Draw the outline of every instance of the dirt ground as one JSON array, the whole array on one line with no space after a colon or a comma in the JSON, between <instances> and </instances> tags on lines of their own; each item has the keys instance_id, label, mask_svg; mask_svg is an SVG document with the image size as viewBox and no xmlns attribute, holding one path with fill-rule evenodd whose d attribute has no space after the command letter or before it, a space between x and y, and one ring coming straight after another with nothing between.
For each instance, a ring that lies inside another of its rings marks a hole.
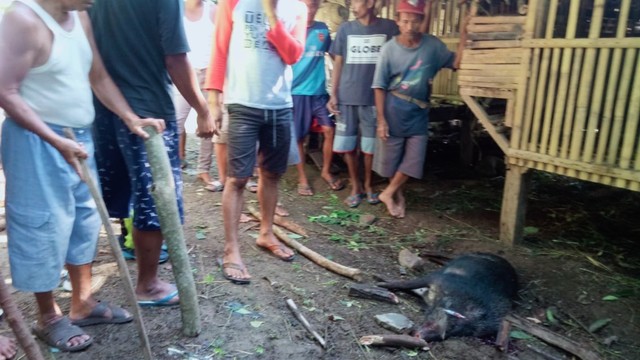
<instances>
[{"instance_id":1,"label":"dirt ground","mask_svg":"<svg viewBox=\"0 0 640 360\"><path fill-rule=\"evenodd\" d=\"M374 273L389 278L413 277L417 275L398 266L398 252L405 248L417 253L435 251L452 255L473 251L486 251L500 254L512 262L520 276L520 295L513 311L520 316L537 319L549 329L577 341L606 359L640 359L640 285L639 236L640 194L540 173L535 174L530 192L525 242L508 249L497 240L503 176L479 177L476 172L450 165L456 161L439 161L430 151L426 179L409 183L407 216L404 220L390 219L382 205L374 206L364 203L355 210L348 210L341 202L348 190L333 192L323 183L314 165L306 164L316 192L314 197L301 197L296 194L296 175L292 168L282 181L280 197L292 220L306 228L311 236L297 241L338 263L363 270L365 283L374 283ZM280 261L255 246L257 223L240 223L242 254L253 279L249 286L233 285L223 279L216 262L223 249L221 194L206 192L197 181L192 167L185 172L185 199L186 217L184 232L198 289L203 332L196 338L182 337L179 308L143 309L143 316L156 359L572 359L571 355L515 331L508 352L497 351L491 339L459 338L430 344L430 350L371 348L358 345L358 339L365 335L391 333L375 324L374 315L392 312L402 313L418 324L422 319L420 305L413 296L400 295L400 305L349 297L348 290L353 281L325 270L299 254L291 264ZM136 325L128 324L88 327L87 332L94 336L94 344L86 351L75 354L54 353L41 346L50 359L142 359ZM127 306L124 289L106 241L103 236L94 269L97 297ZM307 333L285 304L287 298L293 299L311 324L328 342L325 350ZM15 292L14 296L28 321L34 320L35 307L32 296ZM358 215L373 214L378 219L371 227L358 225ZM7 277L6 238L0 237L2 271ZM69 294L60 290L57 295L64 310L69 308ZM189 138L189 161L195 162L195 140ZM161 267L163 278L172 279L170 264ZM247 192L246 203L256 206L256 196ZM6 323L1 323L0 334L11 336ZM135 279L136 263L128 262L131 274ZM384 182L379 180L376 187L383 188Z\"/></svg>"}]
</instances>

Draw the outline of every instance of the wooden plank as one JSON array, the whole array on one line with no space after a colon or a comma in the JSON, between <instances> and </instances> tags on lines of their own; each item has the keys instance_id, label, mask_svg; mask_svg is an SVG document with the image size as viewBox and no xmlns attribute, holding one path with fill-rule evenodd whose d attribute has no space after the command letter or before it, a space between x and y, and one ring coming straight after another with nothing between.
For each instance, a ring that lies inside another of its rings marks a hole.
<instances>
[{"instance_id":1,"label":"wooden plank","mask_svg":"<svg viewBox=\"0 0 640 360\"><path fill-rule=\"evenodd\" d=\"M506 89L504 90L513 89L517 89L519 84L511 83L512 84L504 83L498 84L494 82L467 81L459 80L458 83L460 87L480 87L496 89Z\"/></svg>"},{"instance_id":2,"label":"wooden plank","mask_svg":"<svg viewBox=\"0 0 640 360\"><path fill-rule=\"evenodd\" d=\"M523 106L523 108L520 113L522 117L521 124L521 131L522 136L517 138L516 142L512 142L512 147L518 149L523 149L528 148L530 134L533 122L534 107L535 101L535 95L534 97L540 66L540 49L534 49L533 51L531 63L531 75L528 80L528 88L518 89L518 93L521 97L517 98ZM524 77L522 73L520 77ZM523 69L525 66L523 63Z\"/></svg>"},{"instance_id":3,"label":"wooden plank","mask_svg":"<svg viewBox=\"0 0 640 360\"><path fill-rule=\"evenodd\" d=\"M556 99L557 83L559 65L560 49L544 49L543 52L550 52L551 60L549 71L549 80L546 95L545 93L546 100L544 112L544 118L541 131L541 135L539 143L541 153L546 153L549 138L549 134L554 124L553 111ZM544 35L547 38L553 38L557 12L557 0L552 0L548 10L548 15L543 17L546 17L547 24Z\"/></svg>"},{"instance_id":4,"label":"wooden plank","mask_svg":"<svg viewBox=\"0 0 640 360\"><path fill-rule=\"evenodd\" d=\"M526 50L520 49L466 49L464 54L471 57L476 56L481 56L483 55L490 56L507 57L516 56L516 55L520 57L524 56Z\"/></svg>"},{"instance_id":5,"label":"wooden plank","mask_svg":"<svg viewBox=\"0 0 640 360\"><path fill-rule=\"evenodd\" d=\"M477 96L482 97L487 97L505 99L509 99L513 98L514 94L513 90L497 89L482 88L474 87L461 87L459 91L461 95Z\"/></svg>"},{"instance_id":6,"label":"wooden plank","mask_svg":"<svg viewBox=\"0 0 640 360\"><path fill-rule=\"evenodd\" d=\"M615 38L608 38L590 39L586 38L574 39L524 39L520 41L522 47L527 48L640 48L640 38L636 37L631 38L623 38L619 39Z\"/></svg>"},{"instance_id":7,"label":"wooden plank","mask_svg":"<svg viewBox=\"0 0 640 360\"><path fill-rule=\"evenodd\" d=\"M497 85L502 84L514 84L518 81L515 76L496 76L492 74L486 74L481 76L482 72L472 72L476 75L467 75L467 73L461 71L458 77L459 82L476 82L474 81L492 83Z\"/></svg>"},{"instance_id":8,"label":"wooden plank","mask_svg":"<svg viewBox=\"0 0 640 360\"><path fill-rule=\"evenodd\" d=\"M467 29L468 33L480 33L501 32L516 32L521 33L523 32L523 28L521 24L506 24L501 23L497 24L468 24Z\"/></svg>"},{"instance_id":9,"label":"wooden plank","mask_svg":"<svg viewBox=\"0 0 640 360\"><path fill-rule=\"evenodd\" d=\"M498 40L494 41L467 41L467 47L474 49L500 48L518 48L522 47L522 40Z\"/></svg>"},{"instance_id":10,"label":"wooden plank","mask_svg":"<svg viewBox=\"0 0 640 360\"><path fill-rule=\"evenodd\" d=\"M467 35L467 39L473 41L490 41L501 40L499 41L506 40L517 40L522 39L522 32L491 32L489 33L471 33Z\"/></svg>"},{"instance_id":11,"label":"wooden plank","mask_svg":"<svg viewBox=\"0 0 640 360\"><path fill-rule=\"evenodd\" d=\"M540 131L542 127L542 119L545 102L545 95L547 91L547 84L551 51L550 49L543 49L542 51L540 67L535 94L535 101L533 118L531 126L530 139L528 148L532 151L538 149L540 137Z\"/></svg>"},{"instance_id":12,"label":"wooden plank","mask_svg":"<svg viewBox=\"0 0 640 360\"><path fill-rule=\"evenodd\" d=\"M500 239L506 246L513 246L522 239L524 226L527 201L527 196L530 179L530 173L527 168L513 165L510 165L506 173L501 210L500 227Z\"/></svg>"},{"instance_id":13,"label":"wooden plank","mask_svg":"<svg viewBox=\"0 0 640 360\"><path fill-rule=\"evenodd\" d=\"M502 150L506 154L508 150L508 142L505 136L497 131L495 126L491 122L488 115L481 105L477 103L475 99L467 95L462 95L462 98L472 111L493 139Z\"/></svg>"},{"instance_id":14,"label":"wooden plank","mask_svg":"<svg viewBox=\"0 0 640 360\"><path fill-rule=\"evenodd\" d=\"M458 71L460 74L463 71L472 70L476 70L484 72L498 73L507 74L519 73L521 69L520 64L491 64L487 63L481 64L472 64L466 63L461 65Z\"/></svg>"},{"instance_id":15,"label":"wooden plank","mask_svg":"<svg viewBox=\"0 0 640 360\"><path fill-rule=\"evenodd\" d=\"M526 16L475 16L470 19L469 24L524 24L526 20Z\"/></svg>"},{"instance_id":16,"label":"wooden plank","mask_svg":"<svg viewBox=\"0 0 640 360\"><path fill-rule=\"evenodd\" d=\"M570 80L566 110L564 118L560 153L560 157L567 158L571 142L573 125L575 113L575 107L577 99L582 60L584 49L575 49L572 63L571 76Z\"/></svg>"},{"instance_id":17,"label":"wooden plank","mask_svg":"<svg viewBox=\"0 0 640 360\"><path fill-rule=\"evenodd\" d=\"M604 164L584 163L580 161L570 160L565 158L555 157L538 153L534 151L529 151L512 149L506 154L510 157L523 159L541 163L554 165L560 167L577 171L583 171L604 176L631 181L640 182L640 171L628 169L622 169L616 166L616 164Z\"/></svg>"}]
</instances>

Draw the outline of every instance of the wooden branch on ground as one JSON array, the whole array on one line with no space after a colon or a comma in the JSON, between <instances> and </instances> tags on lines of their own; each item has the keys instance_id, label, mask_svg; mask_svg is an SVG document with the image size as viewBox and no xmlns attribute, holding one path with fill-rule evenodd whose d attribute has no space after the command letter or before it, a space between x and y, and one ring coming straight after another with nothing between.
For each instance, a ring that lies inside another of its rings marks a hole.
<instances>
[{"instance_id":1,"label":"wooden branch on ground","mask_svg":"<svg viewBox=\"0 0 640 360\"><path fill-rule=\"evenodd\" d=\"M359 339L359 343L362 345L373 346L401 347L412 348L419 348L425 350L429 350L428 344L425 340L417 337L406 335L384 334L386 335L370 335L364 336Z\"/></svg>"},{"instance_id":2,"label":"wooden branch on ground","mask_svg":"<svg viewBox=\"0 0 640 360\"><path fill-rule=\"evenodd\" d=\"M329 260L321 255L290 238L282 229L275 225L274 224L273 229L274 234L284 243L297 251L301 254L317 264L335 273L348 277L357 281L362 281L362 274L359 269L347 267ZM248 206L247 208L255 218L261 219L260 214L253 206Z\"/></svg>"},{"instance_id":3,"label":"wooden branch on ground","mask_svg":"<svg viewBox=\"0 0 640 360\"><path fill-rule=\"evenodd\" d=\"M528 321L516 315L506 315L505 321L550 344L556 346L585 360L601 360L600 356L596 353L590 350L586 349L584 345L576 342L564 336L551 331L543 327ZM506 344L503 344L504 345L506 349Z\"/></svg>"},{"instance_id":4,"label":"wooden branch on ground","mask_svg":"<svg viewBox=\"0 0 640 360\"><path fill-rule=\"evenodd\" d=\"M122 254L118 240L112 228L107 209L96 181L93 177L92 173L84 159L78 159L80 163L82 174L85 182L89 188L92 197L95 203L104 228L107 234L108 242L118 265L121 279L124 284L125 293L135 319L145 359L152 360L153 358L150 344L144 324L132 281L129 275L128 267ZM72 140L77 141L73 132L69 127L64 129L65 136Z\"/></svg>"},{"instance_id":5,"label":"wooden branch on ground","mask_svg":"<svg viewBox=\"0 0 640 360\"><path fill-rule=\"evenodd\" d=\"M399 299L395 294L384 288L363 284L352 284L349 290L349 296L381 301L382 301L394 304L399 304Z\"/></svg>"},{"instance_id":6,"label":"wooden branch on ground","mask_svg":"<svg viewBox=\"0 0 640 360\"><path fill-rule=\"evenodd\" d=\"M15 302L11 296L10 291L4 280L4 277L0 271L0 306L3 310L6 316L7 321L12 330L15 335L18 342L24 351L28 359L35 360L45 360L29 329L25 322L23 317Z\"/></svg>"},{"instance_id":7,"label":"wooden branch on ground","mask_svg":"<svg viewBox=\"0 0 640 360\"><path fill-rule=\"evenodd\" d=\"M153 187L151 193L155 203L162 234L167 245L172 264L172 269L180 299L180 306L182 318L182 331L185 336L195 337L200 333L201 329L200 313L195 282L185 242L182 223L180 219L175 191L175 184L169 160L163 138L153 127L148 126L143 129L151 136L144 141L153 180Z\"/></svg>"},{"instance_id":8,"label":"wooden branch on ground","mask_svg":"<svg viewBox=\"0 0 640 360\"><path fill-rule=\"evenodd\" d=\"M289 308L294 314L296 318L300 321L303 326L320 344L324 348L326 348L326 341L312 328L310 324L302 314L292 299L286 299L286 303Z\"/></svg>"},{"instance_id":9,"label":"wooden branch on ground","mask_svg":"<svg viewBox=\"0 0 640 360\"><path fill-rule=\"evenodd\" d=\"M282 217L278 215L274 215L274 223L301 236L308 237L308 234L305 228L298 224L288 219Z\"/></svg>"}]
</instances>

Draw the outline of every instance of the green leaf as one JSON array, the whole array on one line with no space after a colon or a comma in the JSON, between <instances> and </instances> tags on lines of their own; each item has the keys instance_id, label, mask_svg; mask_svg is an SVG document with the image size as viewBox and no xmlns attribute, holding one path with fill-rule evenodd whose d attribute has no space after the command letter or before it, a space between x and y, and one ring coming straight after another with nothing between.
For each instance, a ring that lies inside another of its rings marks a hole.
<instances>
[{"instance_id":1,"label":"green leaf","mask_svg":"<svg viewBox=\"0 0 640 360\"><path fill-rule=\"evenodd\" d=\"M588 328L588 332L594 333L598 331L609 324L612 320L611 318L604 318L606 319L601 319L597 320L591 324Z\"/></svg>"},{"instance_id":2,"label":"green leaf","mask_svg":"<svg viewBox=\"0 0 640 360\"><path fill-rule=\"evenodd\" d=\"M547 308L546 311L546 316L548 321L553 324L557 324L559 323L554 314L554 309L552 308Z\"/></svg>"},{"instance_id":3,"label":"green leaf","mask_svg":"<svg viewBox=\"0 0 640 360\"><path fill-rule=\"evenodd\" d=\"M620 299L617 296L613 295L608 295L602 298L603 301L616 301Z\"/></svg>"},{"instance_id":4,"label":"green leaf","mask_svg":"<svg viewBox=\"0 0 640 360\"><path fill-rule=\"evenodd\" d=\"M237 313L243 315L248 315L252 313L252 312L243 307L235 310L233 310Z\"/></svg>"},{"instance_id":5,"label":"green leaf","mask_svg":"<svg viewBox=\"0 0 640 360\"><path fill-rule=\"evenodd\" d=\"M265 350L263 346L260 345L256 346L256 347L254 351L257 355L261 355L263 354Z\"/></svg>"},{"instance_id":6,"label":"green leaf","mask_svg":"<svg viewBox=\"0 0 640 360\"><path fill-rule=\"evenodd\" d=\"M212 284L215 279L214 275L213 275L210 273L204 277L203 282L206 284Z\"/></svg>"},{"instance_id":7,"label":"green leaf","mask_svg":"<svg viewBox=\"0 0 640 360\"><path fill-rule=\"evenodd\" d=\"M265 322L261 321L251 321L250 323L252 327L257 328L258 328Z\"/></svg>"},{"instance_id":8,"label":"green leaf","mask_svg":"<svg viewBox=\"0 0 640 360\"><path fill-rule=\"evenodd\" d=\"M300 239L304 237L300 235L295 233L287 233L287 236L292 239Z\"/></svg>"},{"instance_id":9,"label":"green leaf","mask_svg":"<svg viewBox=\"0 0 640 360\"><path fill-rule=\"evenodd\" d=\"M519 330L515 330L511 331L509 336L512 338L516 339L525 340L532 339L533 337L527 333Z\"/></svg>"},{"instance_id":10,"label":"green leaf","mask_svg":"<svg viewBox=\"0 0 640 360\"><path fill-rule=\"evenodd\" d=\"M537 234L539 231L540 230L536 227L530 226L524 228L524 235L530 235Z\"/></svg>"},{"instance_id":11,"label":"green leaf","mask_svg":"<svg viewBox=\"0 0 640 360\"><path fill-rule=\"evenodd\" d=\"M415 357L419 355L418 351L412 350L406 350L408 351L404 351L404 354L408 356L409 357Z\"/></svg>"},{"instance_id":12,"label":"green leaf","mask_svg":"<svg viewBox=\"0 0 640 360\"><path fill-rule=\"evenodd\" d=\"M197 229L195 235L196 239L201 240L203 240L207 238L205 231L202 229Z\"/></svg>"}]
</instances>

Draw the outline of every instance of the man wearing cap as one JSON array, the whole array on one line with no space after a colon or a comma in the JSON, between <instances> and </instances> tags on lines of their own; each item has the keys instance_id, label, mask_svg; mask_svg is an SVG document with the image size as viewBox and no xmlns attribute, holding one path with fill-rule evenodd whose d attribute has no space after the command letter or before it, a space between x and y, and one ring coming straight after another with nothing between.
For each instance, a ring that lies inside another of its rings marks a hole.
<instances>
[{"instance_id":1,"label":"man wearing cap","mask_svg":"<svg viewBox=\"0 0 640 360\"><path fill-rule=\"evenodd\" d=\"M421 179L426 153L429 116L429 103L432 82L439 69L446 68L457 69L460 62L463 48L466 38L466 31L464 27L460 35L460 43L456 53L451 52L442 41L434 36L420 33L420 28L424 18L425 0L401 0L397 6L396 22L401 33L383 46L376 68L372 88L374 89L377 112L377 131L378 141L372 169L382 176L390 178L389 186L378 196L391 215L402 219L405 215L405 199L403 195L403 186L410 177Z\"/></svg>"}]
</instances>

